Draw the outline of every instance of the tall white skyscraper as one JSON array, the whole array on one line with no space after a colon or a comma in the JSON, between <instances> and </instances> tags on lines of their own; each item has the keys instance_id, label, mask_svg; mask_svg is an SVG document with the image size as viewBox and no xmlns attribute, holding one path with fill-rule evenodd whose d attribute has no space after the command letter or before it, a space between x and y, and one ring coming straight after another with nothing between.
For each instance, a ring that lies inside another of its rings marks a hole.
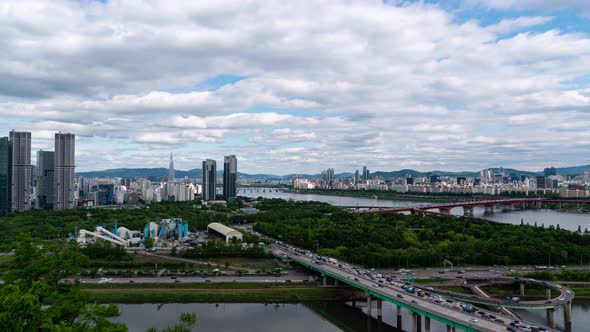
<instances>
[{"instance_id":1,"label":"tall white skyscraper","mask_svg":"<svg viewBox=\"0 0 590 332\"><path fill-rule=\"evenodd\" d=\"M54 209L59 210L69 209L75 207L74 196L74 183L75 161L75 135L70 133L61 133L55 133L54 169L55 190L54 199Z\"/></svg>"},{"instance_id":2,"label":"tall white skyscraper","mask_svg":"<svg viewBox=\"0 0 590 332\"><path fill-rule=\"evenodd\" d=\"M12 145L11 160L11 212L21 212L31 208L31 178L32 174L31 155L31 132L17 132L12 130L9 135L9 139Z\"/></svg>"}]
</instances>

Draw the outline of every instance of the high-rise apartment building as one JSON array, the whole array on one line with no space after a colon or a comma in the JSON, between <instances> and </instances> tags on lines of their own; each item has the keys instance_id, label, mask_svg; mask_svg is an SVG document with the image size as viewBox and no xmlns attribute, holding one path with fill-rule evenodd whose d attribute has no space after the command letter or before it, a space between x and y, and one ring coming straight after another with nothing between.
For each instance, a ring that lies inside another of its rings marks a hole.
<instances>
[{"instance_id":1,"label":"high-rise apartment building","mask_svg":"<svg viewBox=\"0 0 590 332\"><path fill-rule=\"evenodd\" d=\"M202 196L205 201L216 200L216 184L217 180L216 173L216 161L214 160L208 159L202 162L202 181L203 191Z\"/></svg>"},{"instance_id":2,"label":"high-rise apartment building","mask_svg":"<svg viewBox=\"0 0 590 332\"><path fill-rule=\"evenodd\" d=\"M235 155L224 156L224 162L223 185L223 195L225 199L234 198L237 196L237 159Z\"/></svg>"},{"instance_id":3,"label":"high-rise apartment building","mask_svg":"<svg viewBox=\"0 0 590 332\"><path fill-rule=\"evenodd\" d=\"M2 137L0 140L0 215L6 215L10 213L11 209L11 191L12 155L12 144L8 137Z\"/></svg>"},{"instance_id":4,"label":"high-rise apartment building","mask_svg":"<svg viewBox=\"0 0 590 332\"><path fill-rule=\"evenodd\" d=\"M360 176L358 168L355 172L354 177L354 184L358 184L360 179Z\"/></svg>"},{"instance_id":5,"label":"high-rise apartment building","mask_svg":"<svg viewBox=\"0 0 590 332\"><path fill-rule=\"evenodd\" d=\"M363 170L362 177L364 181L365 181L369 180L370 176L370 172L367 168L367 166L363 166Z\"/></svg>"},{"instance_id":6,"label":"high-rise apartment building","mask_svg":"<svg viewBox=\"0 0 590 332\"><path fill-rule=\"evenodd\" d=\"M75 135L70 133L60 133L55 133L54 169L54 186L55 190L53 200L54 198L54 209L59 210L69 209L75 207L74 196L75 148Z\"/></svg>"},{"instance_id":7,"label":"high-rise apartment building","mask_svg":"<svg viewBox=\"0 0 590 332\"><path fill-rule=\"evenodd\" d=\"M55 188L54 187L55 183L54 172L54 151L37 151L37 182L36 199L37 207L41 209L53 209Z\"/></svg>"},{"instance_id":8,"label":"high-rise apartment building","mask_svg":"<svg viewBox=\"0 0 590 332\"><path fill-rule=\"evenodd\" d=\"M536 188L541 189L545 189L547 187L546 184L546 177L544 176L536 176Z\"/></svg>"},{"instance_id":9,"label":"high-rise apartment building","mask_svg":"<svg viewBox=\"0 0 590 332\"><path fill-rule=\"evenodd\" d=\"M32 174L31 159L31 132L17 132L12 130L9 135L9 139L11 142L12 153L11 154L11 198L11 212L21 212L31 208L31 178Z\"/></svg>"}]
</instances>

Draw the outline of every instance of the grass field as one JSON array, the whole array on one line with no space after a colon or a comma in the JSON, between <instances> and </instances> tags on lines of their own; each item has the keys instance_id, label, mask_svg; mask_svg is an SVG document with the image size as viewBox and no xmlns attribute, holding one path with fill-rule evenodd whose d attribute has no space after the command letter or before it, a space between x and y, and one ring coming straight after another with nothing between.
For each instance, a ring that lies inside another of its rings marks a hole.
<instances>
[{"instance_id":1,"label":"grass field","mask_svg":"<svg viewBox=\"0 0 590 332\"><path fill-rule=\"evenodd\" d=\"M192 284L118 284L84 285L84 291L89 293L96 302L118 302L123 303L146 302L273 302L279 301L286 302L308 301L343 300L351 298L354 294L353 290L340 288L321 288L315 283L270 284L252 283L196 283Z\"/></svg>"}]
</instances>

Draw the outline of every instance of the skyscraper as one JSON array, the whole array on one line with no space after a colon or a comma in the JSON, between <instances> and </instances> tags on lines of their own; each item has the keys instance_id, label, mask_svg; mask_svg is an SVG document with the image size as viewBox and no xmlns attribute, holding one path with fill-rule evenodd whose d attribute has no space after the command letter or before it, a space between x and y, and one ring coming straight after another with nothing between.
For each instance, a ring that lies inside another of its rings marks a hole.
<instances>
[{"instance_id":1,"label":"skyscraper","mask_svg":"<svg viewBox=\"0 0 590 332\"><path fill-rule=\"evenodd\" d=\"M367 170L367 166L363 166L363 172L362 177L364 181L370 180L369 179L370 173L368 169Z\"/></svg>"},{"instance_id":2,"label":"skyscraper","mask_svg":"<svg viewBox=\"0 0 590 332\"><path fill-rule=\"evenodd\" d=\"M234 198L237 196L237 159L235 155L224 156L224 162L223 185L223 195L225 199Z\"/></svg>"},{"instance_id":3,"label":"skyscraper","mask_svg":"<svg viewBox=\"0 0 590 332\"><path fill-rule=\"evenodd\" d=\"M12 143L10 142L8 137L2 137L0 140L0 215L6 215L10 213L11 209L11 189L12 151Z\"/></svg>"},{"instance_id":4,"label":"skyscraper","mask_svg":"<svg viewBox=\"0 0 590 332\"><path fill-rule=\"evenodd\" d=\"M358 184L360 179L359 171L358 168L355 172L354 177L354 184Z\"/></svg>"},{"instance_id":5,"label":"skyscraper","mask_svg":"<svg viewBox=\"0 0 590 332\"><path fill-rule=\"evenodd\" d=\"M9 137L12 145L11 188L11 212L21 212L30 209L31 196L31 190L30 186L31 182L31 132L18 132L11 130Z\"/></svg>"},{"instance_id":6,"label":"skyscraper","mask_svg":"<svg viewBox=\"0 0 590 332\"><path fill-rule=\"evenodd\" d=\"M54 187L55 191L54 196L54 209L59 210L69 209L74 207L74 181L75 159L75 135L70 133L60 133L55 133L54 171Z\"/></svg>"},{"instance_id":7,"label":"skyscraper","mask_svg":"<svg viewBox=\"0 0 590 332\"><path fill-rule=\"evenodd\" d=\"M215 200L216 196L216 161L214 160L208 159L202 162L202 168L203 175L202 179L202 183L203 189L202 188L203 195L202 193L203 200L207 201L211 200Z\"/></svg>"},{"instance_id":8,"label":"skyscraper","mask_svg":"<svg viewBox=\"0 0 590 332\"><path fill-rule=\"evenodd\" d=\"M170 159L168 177L168 181L170 182L175 180L175 172L173 158L173 154L171 151L170 155Z\"/></svg>"},{"instance_id":9,"label":"skyscraper","mask_svg":"<svg viewBox=\"0 0 590 332\"><path fill-rule=\"evenodd\" d=\"M54 201L55 184L54 171L54 151L37 151L37 173L38 171L36 198L37 207L41 209L53 209Z\"/></svg>"}]
</instances>

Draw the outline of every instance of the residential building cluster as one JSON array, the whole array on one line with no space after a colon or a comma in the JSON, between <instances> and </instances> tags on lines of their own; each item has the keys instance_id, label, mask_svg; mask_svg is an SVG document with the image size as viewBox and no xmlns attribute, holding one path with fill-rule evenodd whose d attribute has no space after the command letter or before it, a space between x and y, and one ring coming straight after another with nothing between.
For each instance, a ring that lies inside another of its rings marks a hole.
<instances>
[{"instance_id":1,"label":"residential building cluster","mask_svg":"<svg viewBox=\"0 0 590 332\"><path fill-rule=\"evenodd\" d=\"M70 133L63 133L59 132L54 134L54 151L37 151L37 165L33 166L31 162L31 133L11 130L8 137L0 137L0 214L7 214L15 212L22 212L33 208L62 210L77 207L77 196L75 192L75 135Z\"/></svg>"},{"instance_id":2,"label":"residential building cluster","mask_svg":"<svg viewBox=\"0 0 590 332\"><path fill-rule=\"evenodd\" d=\"M201 195L204 201L215 201L217 197L218 180L215 160L208 159L203 162L203 178L188 178L176 179L175 174L173 154L171 153L167 176L159 177L115 178L84 178L75 174L75 134L55 132L54 151L37 151L36 166L31 163L31 133L12 130L8 137L0 137L0 215L26 211L33 208L62 210L78 207L87 207L158 202L165 201L194 201ZM237 196L237 159L235 155L224 156L223 185L222 195L225 200Z\"/></svg>"},{"instance_id":3,"label":"residential building cluster","mask_svg":"<svg viewBox=\"0 0 590 332\"><path fill-rule=\"evenodd\" d=\"M191 178L185 177L181 179L177 178L174 166L173 154L171 152L168 171L168 175L164 177L107 178L78 178L80 183L81 206L85 207L144 203L149 204L155 202L170 201L168 202L193 201L200 197L205 201L217 201L217 189L220 182L217 177L216 161L211 159L204 160L202 164L202 178ZM223 185L222 195L224 199L229 199L237 196L237 159L235 155L224 156Z\"/></svg>"},{"instance_id":4,"label":"residential building cluster","mask_svg":"<svg viewBox=\"0 0 590 332\"><path fill-rule=\"evenodd\" d=\"M385 179L378 176L372 176L365 165L361 174L358 170L351 176L335 176L332 168L322 172L319 178L306 176L294 177L291 183L294 189L323 189L346 190L388 190L400 192L438 193L479 194L485 195L528 194L536 195L555 194L565 198L583 198L590 197L590 172L586 172L578 176L560 175L554 167L546 168L542 175L531 174L527 175L517 175L506 172L503 168L495 169L483 169L478 176L461 176L453 177L434 174L420 177L413 177L409 174L396 178Z\"/></svg>"}]
</instances>

